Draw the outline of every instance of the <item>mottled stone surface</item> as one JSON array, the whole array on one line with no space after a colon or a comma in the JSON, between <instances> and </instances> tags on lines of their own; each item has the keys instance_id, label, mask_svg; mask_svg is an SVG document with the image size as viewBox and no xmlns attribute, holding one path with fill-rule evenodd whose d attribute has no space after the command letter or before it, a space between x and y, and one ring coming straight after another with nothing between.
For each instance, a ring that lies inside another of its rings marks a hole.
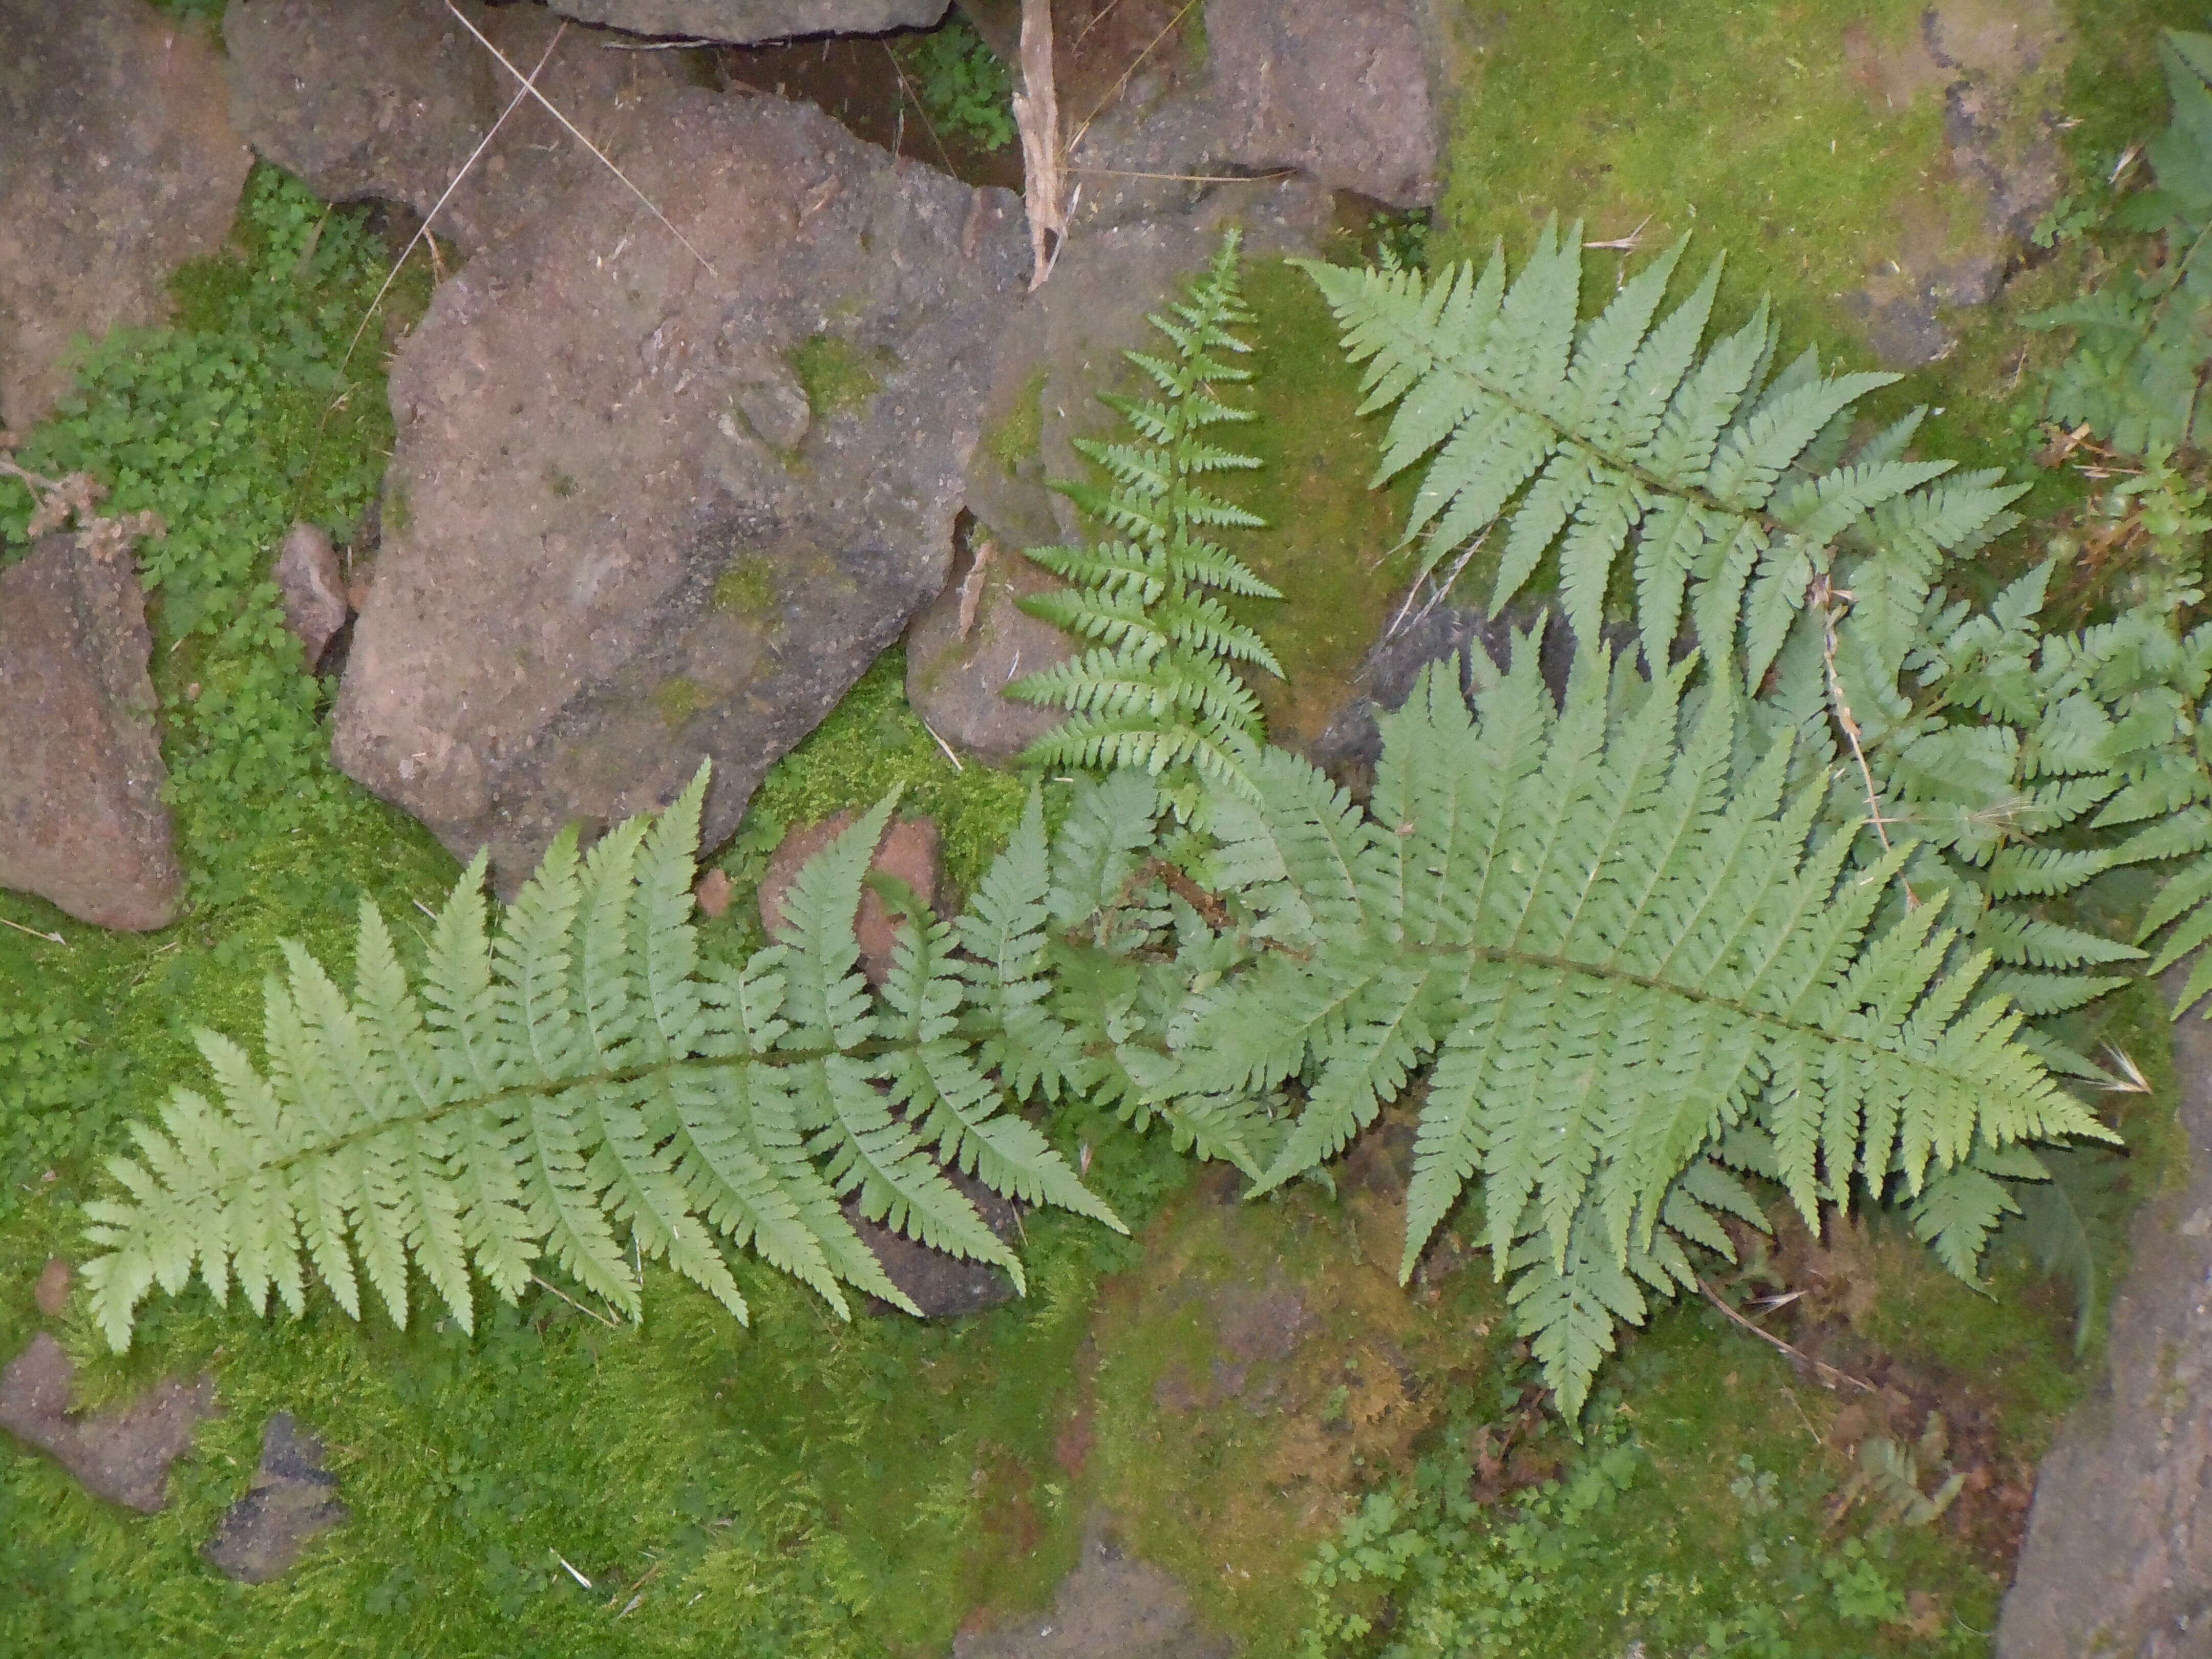
<instances>
[{"instance_id":1,"label":"mottled stone surface","mask_svg":"<svg viewBox=\"0 0 2212 1659\"><path fill-rule=\"evenodd\" d=\"M1079 1565L1059 1586L1051 1611L988 1631L962 1633L954 1642L954 1659L1229 1659L1237 1650L1231 1638L1206 1632L1198 1620L1187 1591L1167 1573L1134 1556L1125 1546L1112 1517L1101 1511L1087 1522Z\"/></svg>"},{"instance_id":2,"label":"mottled stone surface","mask_svg":"<svg viewBox=\"0 0 2212 1659\"><path fill-rule=\"evenodd\" d=\"M994 349L1022 287L1027 251L1017 200L893 161L807 106L685 89L665 96L624 165L692 246L688 249L612 178L592 180L442 287L396 359L389 385L398 437L386 483L376 574L356 623L336 715L335 758L347 772L425 822L461 857L489 842L501 890L514 891L564 821L595 828L668 801L711 756L704 844L726 837L765 769L815 726L919 607L942 591Z\"/></svg>"},{"instance_id":3,"label":"mottled stone surface","mask_svg":"<svg viewBox=\"0 0 2212 1659\"><path fill-rule=\"evenodd\" d=\"M140 582L126 557L95 558L67 533L44 537L27 557L0 574L0 885L38 894L78 919L111 928L143 932L173 922L182 900L182 873L173 847L170 817L159 796L166 777L155 717L157 702L148 671L151 644Z\"/></svg>"},{"instance_id":4,"label":"mottled stone surface","mask_svg":"<svg viewBox=\"0 0 2212 1659\"><path fill-rule=\"evenodd\" d=\"M0 1426L25 1443L52 1456L94 1496L148 1513L166 1504L168 1467L189 1448L198 1420L216 1413L213 1380L204 1375L191 1384L165 1377L134 1404L80 1414L71 1410L74 1367L58 1341L43 1332L0 1375Z\"/></svg>"},{"instance_id":5,"label":"mottled stone surface","mask_svg":"<svg viewBox=\"0 0 2212 1659\"><path fill-rule=\"evenodd\" d=\"M1122 222L1206 194L1215 178L1287 170L1333 190L1347 190L1400 208L1432 204L1439 195L1443 133L1439 80L1422 0L1372 0L1350 6L1339 0L1206 0L1202 56L1186 51L1152 54L1132 75L1113 103L1085 128L1070 149L1085 188L1077 224Z\"/></svg>"},{"instance_id":6,"label":"mottled stone surface","mask_svg":"<svg viewBox=\"0 0 2212 1659\"><path fill-rule=\"evenodd\" d=\"M2212 1024L2191 1016L2173 1026L2174 1057L2191 1161L2186 1188L2148 1204L2135 1220L2130 1269L2112 1301L2108 1382L2063 1430L2040 1469L2028 1531L1997 1630L1997 1659L2077 1659L2093 1654L2119 1659L2197 1659L2212 1653ZM2168 994L2178 994L2186 962L2164 981Z\"/></svg>"},{"instance_id":7,"label":"mottled stone surface","mask_svg":"<svg viewBox=\"0 0 2212 1659\"><path fill-rule=\"evenodd\" d=\"M324 1447L317 1436L300 1427L288 1412L273 1413L264 1426L262 1455L246 1492L226 1510L213 1537L202 1548L203 1558L227 1576L247 1583L268 1583L289 1571L307 1540L343 1522L350 1516L347 1506L337 1498L337 1479L323 1468Z\"/></svg>"},{"instance_id":8,"label":"mottled stone surface","mask_svg":"<svg viewBox=\"0 0 2212 1659\"><path fill-rule=\"evenodd\" d=\"M951 0L547 0L555 11L586 21L645 34L676 36L742 45L825 33L876 33L901 28L933 27L943 18Z\"/></svg>"},{"instance_id":9,"label":"mottled stone surface","mask_svg":"<svg viewBox=\"0 0 2212 1659\"><path fill-rule=\"evenodd\" d=\"M178 264L217 252L229 230L252 155L227 122L221 56L204 30L137 0L0 0L0 424L23 430L45 416L69 382L68 357L75 336L97 339L115 326L159 323L167 313L167 282Z\"/></svg>"},{"instance_id":10,"label":"mottled stone surface","mask_svg":"<svg viewBox=\"0 0 2212 1659\"><path fill-rule=\"evenodd\" d=\"M295 173L327 200L390 199L429 215L518 91L520 84L439 0L232 0L223 21L231 121L262 155ZM623 154L639 130L644 106L674 83L677 73L666 53L611 51L602 32L561 24L537 5L490 7L469 0L461 11L526 76L537 68L549 46L555 48L535 84L610 154ZM437 212L432 228L471 253L530 222L602 166L535 100L525 99Z\"/></svg>"},{"instance_id":11,"label":"mottled stone surface","mask_svg":"<svg viewBox=\"0 0 2212 1659\"><path fill-rule=\"evenodd\" d=\"M941 740L988 763L1005 764L1066 719L1066 710L1012 699L1004 692L1012 682L1049 668L1073 653L1074 645L1060 629L1018 608L1021 599L1060 586L1056 579L1019 553L981 537L969 562L940 597L916 615L908 629L906 690L908 703Z\"/></svg>"}]
</instances>

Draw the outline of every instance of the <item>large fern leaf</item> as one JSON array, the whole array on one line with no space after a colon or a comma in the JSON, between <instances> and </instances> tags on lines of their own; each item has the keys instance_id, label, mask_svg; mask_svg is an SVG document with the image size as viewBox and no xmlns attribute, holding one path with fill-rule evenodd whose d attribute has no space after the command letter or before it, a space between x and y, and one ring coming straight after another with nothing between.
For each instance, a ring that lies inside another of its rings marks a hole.
<instances>
[{"instance_id":1,"label":"large fern leaf","mask_svg":"<svg viewBox=\"0 0 2212 1659\"><path fill-rule=\"evenodd\" d=\"M1738 720L1726 696L1683 705L1687 663L1649 683L1589 648L1555 708L1526 635L1472 714L1449 669L1431 669L1403 711L1387 719L1370 818L1307 763L1273 750L1261 765L1255 799L1224 793L1211 803L1230 885L1273 943L1252 968L1206 992L1178 1054L1176 1090L1209 1101L1295 1091L1296 1123L1261 1183L1272 1187L1332 1157L1425 1070L1402 1271L1471 1182L1480 1185L1488 1243L1565 1411L1577 1412L1616 1321L1641 1319L1644 1295L1693 1282L1686 1247L1726 1248L1718 1217L1759 1213L1724 1163L1772 1175L1807 1217L1861 1190L1917 1194L1978 1148L2105 1131L2016 1039L2021 1016L1973 993L1986 957L1953 971L1940 901L1871 926L1905 854L1865 870L1849 868L1851 827L1820 830L1822 790L1786 788L1787 743L1730 783Z\"/></svg>"},{"instance_id":2,"label":"large fern leaf","mask_svg":"<svg viewBox=\"0 0 2212 1659\"><path fill-rule=\"evenodd\" d=\"M2011 520L2001 509L2021 491L1984 472L1944 479L1949 464L1907 462L1881 440L1847 465L1820 459L1841 441L1855 403L1898 377L1869 373L1825 377L1809 352L1769 379L1778 335L1764 303L1747 324L1700 354L1720 267L1665 317L1659 314L1681 242L1626 283L1597 318L1582 321L1580 227L1561 240L1554 222L1510 283L1501 252L1480 272L1463 264L1431 282L1416 270L1364 270L1304 262L1342 324L1346 352L1364 367L1366 411L1395 407L1376 483L1427 460L1406 538L1422 540L1421 577L1496 524L1506 526L1489 608L1500 609L1554 552L1561 609L1578 638L1595 641L1625 556L1646 660L1667 663L1686 613L1709 658L1741 664L1747 686L1759 684L1815 575L1829 571L1838 543L1852 548L1847 582L1868 614L1893 617L1899 658L1942 557L1975 548Z\"/></svg>"},{"instance_id":3,"label":"large fern leaf","mask_svg":"<svg viewBox=\"0 0 2212 1659\"><path fill-rule=\"evenodd\" d=\"M96 1255L85 1268L96 1318L115 1347L128 1346L136 1308L155 1285L176 1294L197 1270L220 1301L234 1280L258 1311L272 1291L295 1314L304 1307L307 1268L357 1318L363 1277L396 1322L406 1322L411 1267L466 1328L473 1326L472 1275L514 1300L543 1257L633 1316L641 1306L633 1258L661 1259L745 1316L724 1248L749 1246L846 1310L841 1284L910 1308L848 1221L842 1200L930 1246L1020 1271L1019 1263L945 1174L939 1158L1004 1194L1121 1224L1036 1131L983 1068L1033 1038L1037 936L1023 890L1045 885L1039 809L956 929L922 915L904 921L896 973L879 999L859 972L853 924L871 852L894 803L888 799L807 864L786 899L786 936L740 966L699 971L690 896L706 769L665 813L618 825L580 860L573 831L562 833L496 931L487 927L481 855L462 875L439 917L417 983L410 984L376 907L364 898L351 996L300 945L286 946L287 975L268 980L262 1066L227 1036L199 1033L218 1098L181 1088L112 1170L122 1193L87 1206ZM1076 1059L1046 1042L1030 1075Z\"/></svg>"}]
</instances>

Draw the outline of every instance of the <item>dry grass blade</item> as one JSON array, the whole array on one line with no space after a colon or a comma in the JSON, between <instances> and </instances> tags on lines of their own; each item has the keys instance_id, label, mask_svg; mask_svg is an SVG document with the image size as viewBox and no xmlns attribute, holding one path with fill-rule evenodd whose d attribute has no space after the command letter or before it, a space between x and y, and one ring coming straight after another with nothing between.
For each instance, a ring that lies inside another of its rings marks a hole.
<instances>
[{"instance_id":1,"label":"dry grass blade","mask_svg":"<svg viewBox=\"0 0 2212 1659\"><path fill-rule=\"evenodd\" d=\"M366 330L416 246L429 234L430 226L508 118L534 89L534 82L550 62L568 27L565 20L558 27L535 68L453 178L387 274L356 329L338 366L342 373Z\"/></svg>"},{"instance_id":2,"label":"dry grass blade","mask_svg":"<svg viewBox=\"0 0 2212 1659\"><path fill-rule=\"evenodd\" d=\"M1878 1392L1875 1384L1810 1356L1784 1340L1765 1330L1728 1304L1707 1282L1700 1279L1699 1288L1710 1303L1731 1322L1812 1370L1825 1384L1832 1389L1838 1382L1846 1382L1869 1394Z\"/></svg>"},{"instance_id":3,"label":"dry grass blade","mask_svg":"<svg viewBox=\"0 0 2212 1659\"><path fill-rule=\"evenodd\" d=\"M653 202L613 161L556 106L536 88L532 76L526 76L453 3L453 0L446 0L447 9L522 86L522 90L535 99L627 187L709 274L719 278L719 272L708 258L680 232Z\"/></svg>"}]
</instances>

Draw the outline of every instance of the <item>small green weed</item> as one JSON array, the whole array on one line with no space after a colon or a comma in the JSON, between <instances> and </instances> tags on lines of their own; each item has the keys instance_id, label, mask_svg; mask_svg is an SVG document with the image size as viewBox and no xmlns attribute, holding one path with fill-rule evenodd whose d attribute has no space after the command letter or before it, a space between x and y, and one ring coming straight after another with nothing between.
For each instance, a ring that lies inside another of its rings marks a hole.
<instances>
[{"instance_id":1,"label":"small green weed","mask_svg":"<svg viewBox=\"0 0 2212 1659\"><path fill-rule=\"evenodd\" d=\"M287 526L305 518L343 537L373 498L392 435L376 342L343 360L348 343L384 274L383 247L356 213L327 208L288 175L263 165L248 179L232 255L186 266L175 281L176 325L111 334L79 366L76 391L21 447L19 459L49 476L88 470L108 486L107 512L158 511L169 532L139 555L155 635L154 675L162 700L169 792L192 899L200 904L233 902L247 892L260 850L314 820L334 822L360 794L327 765L322 685L304 671L267 572ZM0 562L21 550L31 505L27 490L10 480L0 485ZM428 283L402 283L401 304L420 307Z\"/></svg>"},{"instance_id":2,"label":"small green weed","mask_svg":"<svg viewBox=\"0 0 2212 1659\"><path fill-rule=\"evenodd\" d=\"M957 137L988 152L1012 144L1017 134L1011 107L1012 73L963 16L956 14L943 27L904 40L895 50L906 83L919 99L924 112L941 137Z\"/></svg>"}]
</instances>

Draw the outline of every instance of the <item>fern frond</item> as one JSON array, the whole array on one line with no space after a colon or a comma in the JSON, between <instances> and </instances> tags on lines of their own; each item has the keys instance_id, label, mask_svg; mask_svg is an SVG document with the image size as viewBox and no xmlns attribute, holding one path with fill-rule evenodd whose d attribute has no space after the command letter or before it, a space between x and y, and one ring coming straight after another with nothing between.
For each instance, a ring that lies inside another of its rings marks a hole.
<instances>
[{"instance_id":1,"label":"fern frond","mask_svg":"<svg viewBox=\"0 0 2212 1659\"><path fill-rule=\"evenodd\" d=\"M482 855L463 874L437 919L417 987L410 985L381 915L364 899L349 997L301 945L286 945L286 975L266 981L263 1064L220 1034L198 1034L220 1098L179 1089L155 1126L135 1127L136 1156L110 1162L118 1190L87 1206L94 1315L113 1346L127 1346L137 1306L155 1286L178 1293L196 1270L220 1300L235 1283L258 1311L272 1291L297 1315L309 1267L349 1316L360 1317L362 1281L401 1325L414 1268L465 1328L472 1322L471 1272L506 1300L519 1297L543 1255L616 1308L635 1316L641 1298L630 1255L665 1261L745 1317L723 1249L748 1247L848 1311L841 1284L910 1309L845 1215L841 1200L933 1247L1021 1270L930 1150L1000 1192L1119 1224L1012 1106L1029 1086L1076 1085L1085 1057L1042 1004L1043 833L1039 805L958 925L911 923L897 980L878 1000L859 972L854 926L864 873L896 794L808 862L786 896L781 939L742 963L700 971L690 915L692 863L708 772L703 769L666 813L617 825L580 861L574 832L562 832L496 930L487 927ZM1010 1099L987 1068L1019 1048L1026 1066Z\"/></svg>"},{"instance_id":2,"label":"fern frond","mask_svg":"<svg viewBox=\"0 0 2212 1659\"><path fill-rule=\"evenodd\" d=\"M1510 287L1498 254L1479 278L1464 264L1427 284L1419 272L1359 270L1301 261L1333 307L1373 410L1396 405L1376 483L1427 460L1405 538L1422 541L1422 578L1501 519L1509 524L1489 608L1495 614L1555 551L1565 616L1579 640L1595 641L1620 556L1632 557L1644 656L1653 665L1668 662L1687 592L1703 647L1716 661L1737 658L1739 633L1748 635L1754 685L1829 546L1848 539L1866 544L1850 578L1871 611L1910 600L1913 617L1934 574L1927 552L1972 550L2002 524L2002 507L2021 491L1982 477L1938 483L1948 464L1902 462L1887 450L1854 464L1796 475L1841 439L1849 409L1895 375L1823 375L1809 354L1764 386L1776 338L1764 301L1748 324L1699 356L1718 268L1680 308L1654 322L1681 244L1625 284L1595 319L1577 325L1582 265L1577 234L1561 239L1553 222Z\"/></svg>"},{"instance_id":3,"label":"fern frond","mask_svg":"<svg viewBox=\"0 0 2212 1659\"><path fill-rule=\"evenodd\" d=\"M1879 1194L1895 1174L1917 1194L1982 1147L2106 1132L2016 1040L2020 1015L1975 994L1986 961L1957 963L1940 902L1877 920L1906 850L1864 872L1849 868L1854 830L1820 834L1825 787L1788 791L1786 746L1729 782L1741 726L1731 699L1704 696L1692 718L1682 707L1692 664L1650 682L1586 648L1558 706L1543 683L1532 635L1468 708L1449 666L1428 670L1406 708L1386 719L1370 824L1304 763L1273 754L1255 771L1255 797L1215 805L1224 849L1216 873L1278 946L1212 990L1177 1043L1172 1098L1260 1101L1289 1079L1304 1079L1304 1103L1261 1185L1273 1186L1335 1154L1419 1070L1429 1069L1409 1194L1404 1272L1467 1188L1480 1182L1489 1244L1565 1408L1572 1408L1620 1318L1641 1318L1644 1295L1691 1281L1684 1242L1712 1249L1717 1214L1757 1209L1713 1159L1725 1140L1757 1132L1765 1166L1809 1215L1859 1183Z\"/></svg>"}]
</instances>

